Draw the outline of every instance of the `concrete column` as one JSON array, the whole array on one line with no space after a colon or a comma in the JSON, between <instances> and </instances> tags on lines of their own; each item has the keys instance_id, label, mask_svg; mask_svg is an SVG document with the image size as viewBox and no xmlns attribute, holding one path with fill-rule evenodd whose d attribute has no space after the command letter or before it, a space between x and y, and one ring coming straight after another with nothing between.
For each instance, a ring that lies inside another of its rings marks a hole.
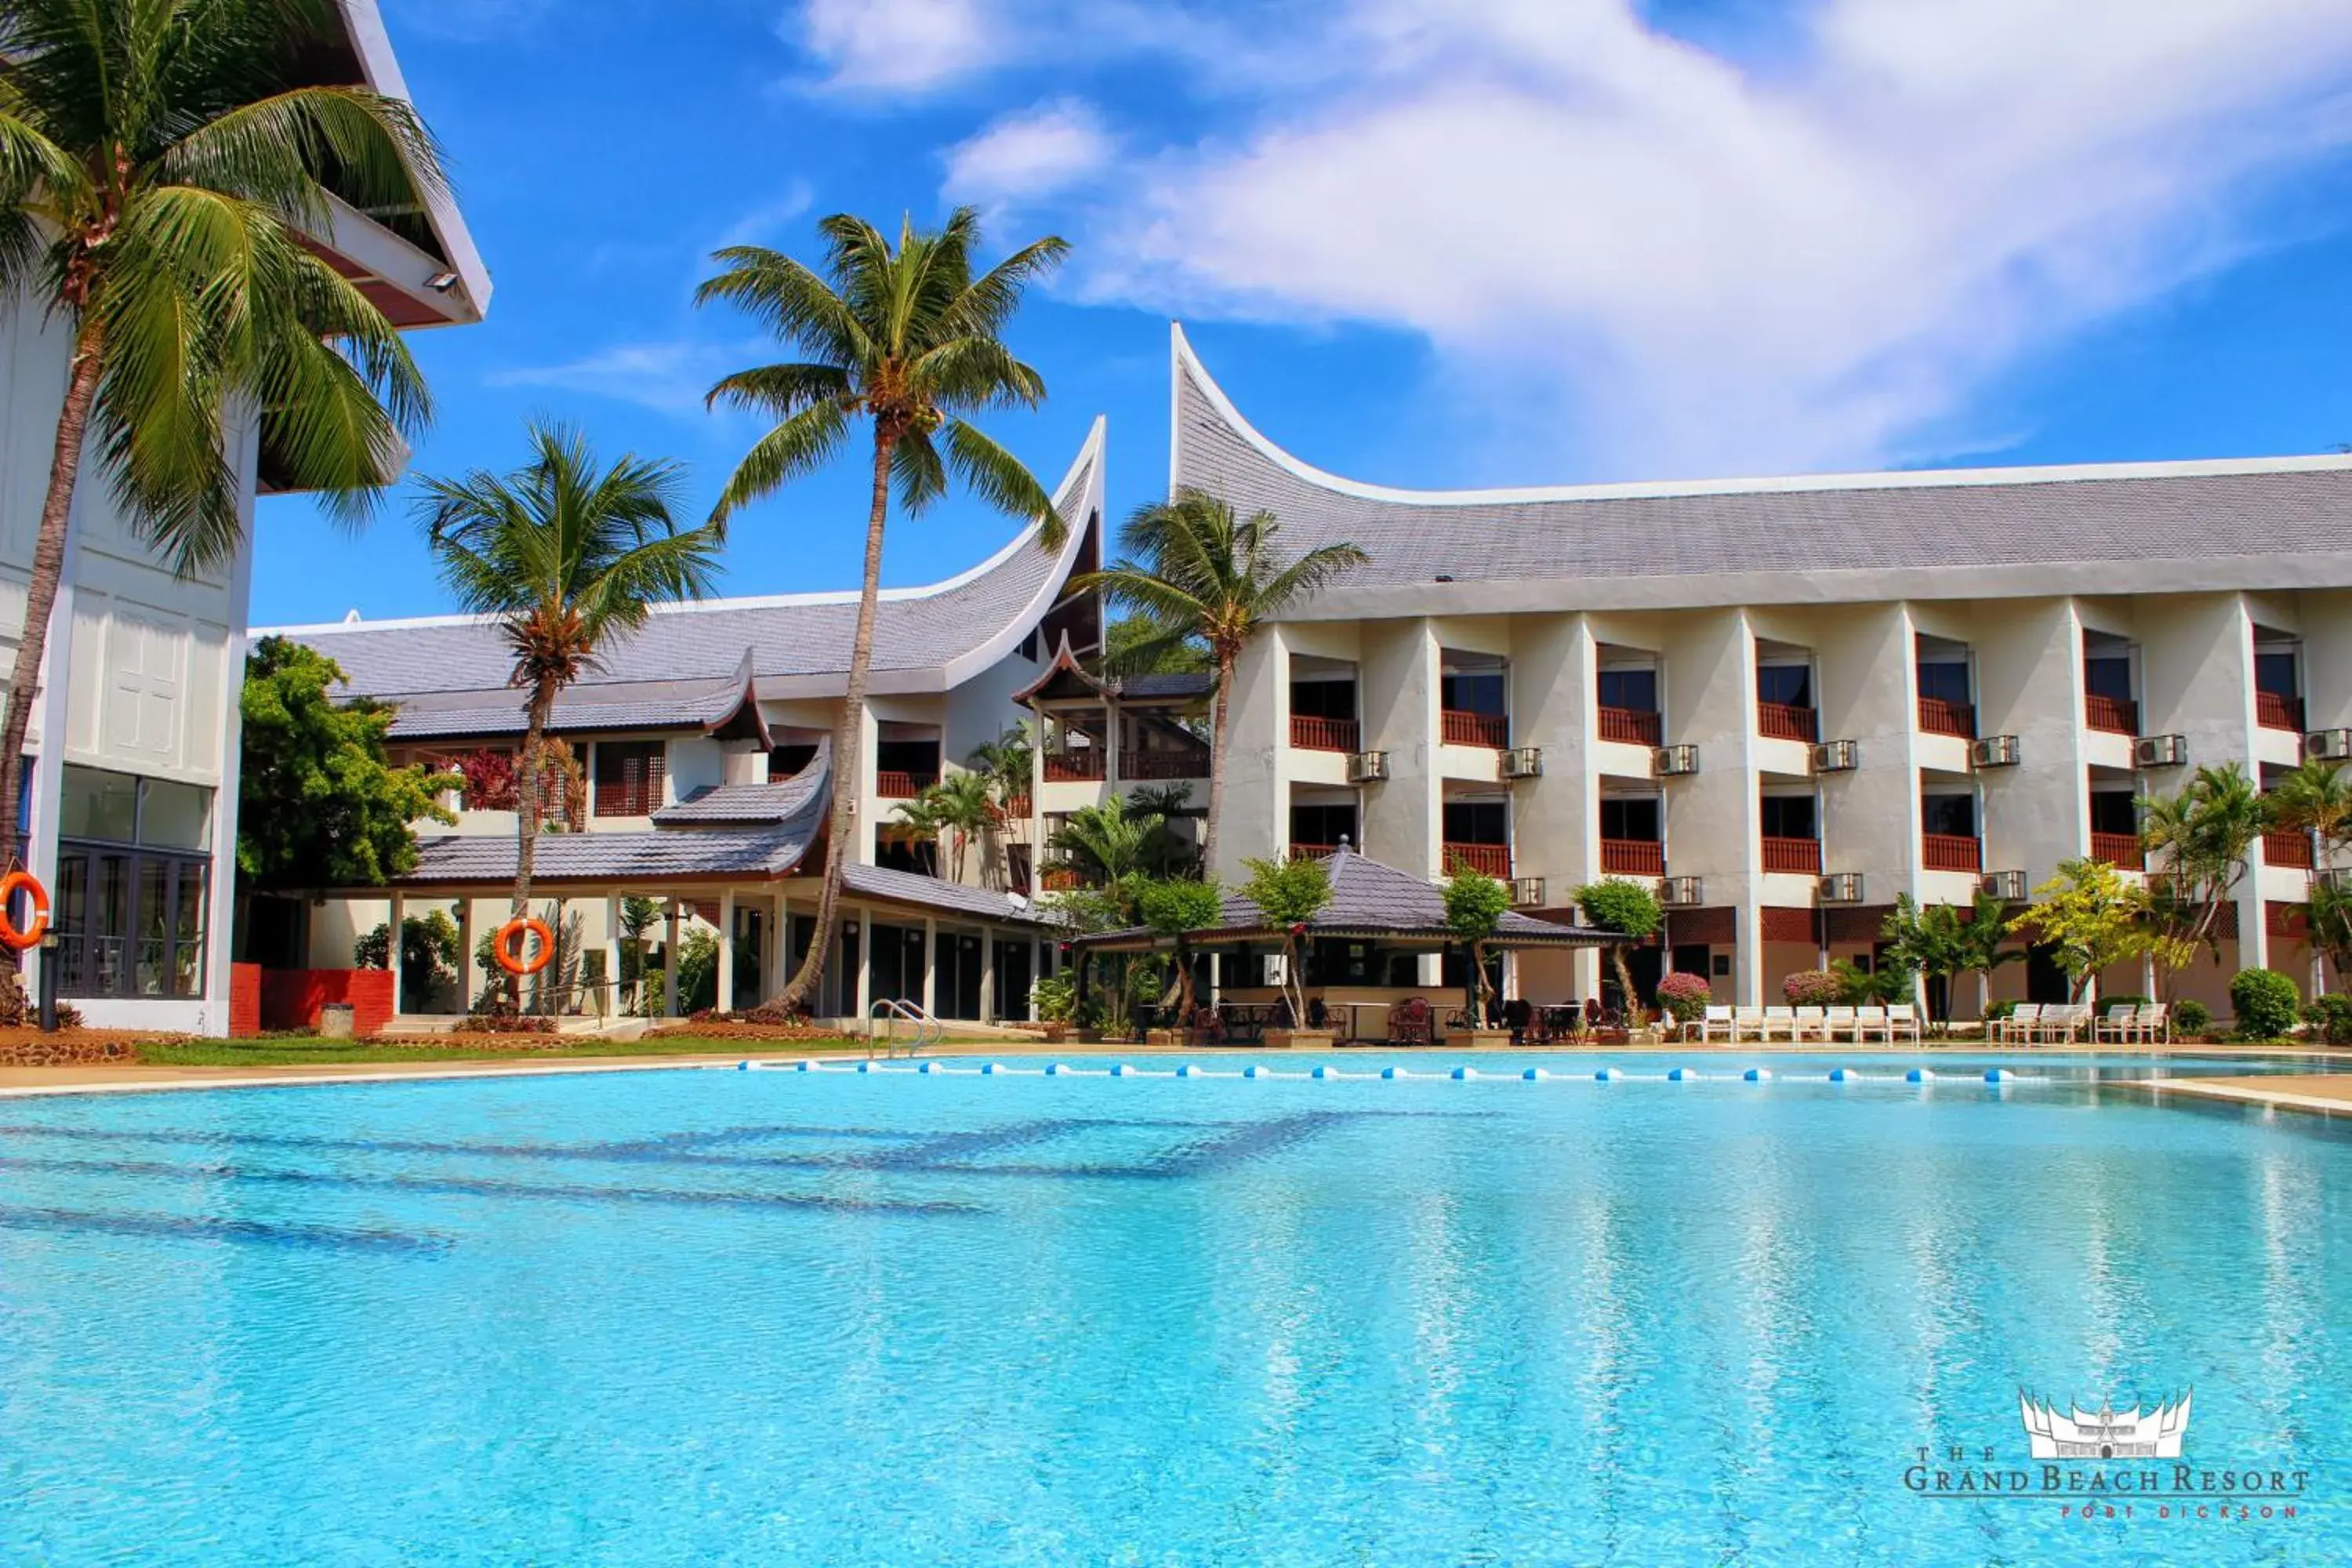
<instances>
[{"instance_id":1,"label":"concrete column","mask_svg":"<svg viewBox=\"0 0 2352 1568\"><path fill-rule=\"evenodd\" d=\"M458 899L457 919L459 939L457 1012L462 1015L470 1010L477 984L474 957L476 940L473 897L467 895Z\"/></svg>"},{"instance_id":2,"label":"concrete column","mask_svg":"<svg viewBox=\"0 0 2352 1568\"><path fill-rule=\"evenodd\" d=\"M405 910L404 897L397 890L391 895L388 931L387 964L392 976L393 1007L395 1014L402 1010L403 997L403 925Z\"/></svg>"},{"instance_id":3,"label":"concrete column","mask_svg":"<svg viewBox=\"0 0 2352 1568\"><path fill-rule=\"evenodd\" d=\"M925 1012L936 1015L937 947L938 931L935 918L927 916L923 923L923 965L919 1001Z\"/></svg>"},{"instance_id":4,"label":"concrete column","mask_svg":"<svg viewBox=\"0 0 2352 1568\"><path fill-rule=\"evenodd\" d=\"M604 902L605 935L604 944L606 986L599 1001L598 1011L600 1016L616 1015L620 1008L620 993L623 896L615 894L607 897Z\"/></svg>"},{"instance_id":5,"label":"concrete column","mask_svg":"<svg viewBox=\"0 0 2352 1568\"><path fill-rule=\"evenodd\" d=\"M870 1013L872 1003L872 975L873 924L870 908L860 907L857 912L859 929L858 959L855 975L855 1013L861 1020Z\"/></svg>"},{"instance_id":6,"label":"concrete column","mask_svg":"<svg viewBox=\"0 0 2352 1568\"><path fill-rule=\"evenodd\" d=\"M734 1011L734 984L735 894L731 887L721 891L719 904L719 940L716 986L716 1007L721 1014Z\"/></svg>"},{"instance_id":7,"label":"concrete column","mask_svg":"<svg viewBox=\"0 0 2352 1568\"><path fill-rule=\"evenodd\" d=\"M541 971L542 979L556 992L553 1007L560 1015L570 999L562 994L562 969L555 957L551 955L549 967ZM559 946L565 921L567 900L559 895L553 901L552 919L551 924L551 936L553 944Z\"/></svg>"},{"instance_id":8,"label":"concrete column","mask_svg":"<svg viewBox=\"0 0 2352 1568\"><path fill-rule=\"evenodd\" d=\"M998 934L994 928L983 928L982 938L982 968L979 993L979 1009L982 1021L993 1020L997 1016L996 984L996 949Z\"/></svg>"},{"instance_id":9,"label":"concrete column","mask_svg":"<svg viewBox=\"0 0 2352 1568\"><path fill-rule=\"evenodd\" d=\"M681 933L680 906L677 899L674 895L667 900L667 939L665 946L665 1016L674 1017L679 1016L678 978L678 950Z\"/></svg>"}]
</instances>

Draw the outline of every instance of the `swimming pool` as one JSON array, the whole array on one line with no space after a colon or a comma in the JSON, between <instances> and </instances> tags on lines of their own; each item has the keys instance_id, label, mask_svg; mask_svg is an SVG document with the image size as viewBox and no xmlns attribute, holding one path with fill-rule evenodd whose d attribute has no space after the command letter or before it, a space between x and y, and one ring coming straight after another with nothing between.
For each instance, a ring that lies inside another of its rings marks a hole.
<instances>
[{"instance_id":1,"label":"swimming pool","mask_svg":"<svg viewBox=\"0 0 2352 1568\"><path fill-rule=\"evenodd\" d=\"M1669 1058L1622 1058L1627 1079L1595 1082L1596 1059L1512 1056L1558 1077L1444 1079L1453 1058L1349 1054L1339 1079L695 1070L0 1102L0 1563L1284 1564L2319 1561L2341 1542L2352 1415L2352 1144L2317 1118L2154 1106L2076 1058L2003 1059L2032 1079L1988 1087L1979 1061L1935 1059L1936 1083L1901 1081L1918 1058L1861 1058L1839 1085L1822 1057L1708 1056L1706 1081L1664 1082ZM2184 1456L2200 1465L2307 1470L2297 1518L2077 1520L2053 1500L1923 1497L1906 1483L1922 1448L2028 1464L2018 1391L2125 1404L2195 1388ZM1195 1066L1305 1071L1305 1062L1234 1057Z\"/></svg>"}]
</instances>

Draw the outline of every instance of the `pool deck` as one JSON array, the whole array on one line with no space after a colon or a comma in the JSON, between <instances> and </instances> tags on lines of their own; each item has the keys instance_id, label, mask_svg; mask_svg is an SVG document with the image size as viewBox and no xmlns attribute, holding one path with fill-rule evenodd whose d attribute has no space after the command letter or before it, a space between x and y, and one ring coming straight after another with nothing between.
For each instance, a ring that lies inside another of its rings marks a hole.
<instances>
[{"instance_id":1,"label":"pool deck","mask_svg":"<svg viewBox=\"0 0 2352 1568\"><path fill-rule=\"evenodd\" d=\"M787 1045L760 1051L738 1047L708 1053L530 1060L485 1059L200 1068L136 1064L0 1068L0 1099L444 1079L529 1077L728 1067L742 1061L796 1061L812 1054L805 1047ZM2173 1093L2326 1114L2352 1114L2352 1052L2209 1045L2111 1054L2126 1060L2157 1062L2168 1056L2305 1058L2318 1070L2307 1073L2143 1080L2159 1099ZM1800 1045L1503 1047L1483 1051L1438 1047L1436 1054L1504 1058L1544 1055L1722 1057L1753 1055L1957 1054L2015 1057L2080 1054L2063 1050L1973 1046ZM1059 1055L1159 1057L1199 1054L1196 1048L1070 1041L1054 1047L951 1041L926 1054L961 1057ZM1344 1058L1382 1047L1266 1052L1269 1059ZM826 1057L851 1057L858 1053L828 1050Z\"/></svg>"}]
</instances>

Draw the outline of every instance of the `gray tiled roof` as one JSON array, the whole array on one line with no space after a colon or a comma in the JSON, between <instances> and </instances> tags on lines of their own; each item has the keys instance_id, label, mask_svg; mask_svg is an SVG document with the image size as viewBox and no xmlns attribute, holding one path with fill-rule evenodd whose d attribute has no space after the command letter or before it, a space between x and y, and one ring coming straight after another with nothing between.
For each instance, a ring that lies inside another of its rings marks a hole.
<instances>
[{"instance_id":1,"label":"gray tiled roof","mask_svg":"<svg viewBox=\"0 0 2352 1568\"><path fill-rule=\"evenodd\" d=\"M897 869L852 863L843 868L844 891L858 896L894 900L1001 921L1047 924L1045 917L1027 901L1009 894Z\"/></svg>"},{"instance_id":2,"label":"gray tiled roof","mask_svg":"<svg viewBox=\"0 0 2352 1568\"><path fill-rule=\"evenodd\" d=\"M706 679L602 683L572 687L559 695L548 725L551 733L631 730L703 729L730 718L744 700L747 681L742 673ZM405 741L522 733L527 726L526 692L509 687L496 692L434 692L402 698L389 735Z\"/></svg>"},{"instance_id":3,"label":"gray tiled roof","mask_svg":"<svg viewBox=\"0 0 2352 1568\"><path fill-rule=\"evenodd\" d=\"M1126 677L1115 681L1115 695L1128 699L1176 699L1206 696L1214 686L1213 677L1205 671L1143 674Z\"/></svg>"},{"instance_id":4,"label":"gray tiled roof","mask_svg":"<svg viewBox=\"0 0 2352 1568\"><path fill-rule=\"evenodd\" d=\"M715 681L733 673L749 647L763 696L773 686L789 686L786 695L839 679L848 665L857 608L856 593L709 601L660 608L640 632L606 648L596 675L567 694L566 701L581 711L604 702L603 688L650 682ZM1026 629L1021 623L1046 609L1068 574L1101 496L1100 422L1055 495L1056 510L1069 524L1069 543L1052 555L1035 547L1034 523L982 568L928 588L887 591L878 607L873 668L886 691L895 672L936 689L950 667ZM399 700L447 693L449 710L509 710L520 704L508 684L512 661L495 624L476 617L441 616L404 622L355 622L276 629L333 658L345 671L351 692ZM633 692L615 699L614 711L626 728L642 710Z\"/></svg>"},{"instance_id":5,"label":"gray tiled roof","mask_svg":"<svg viewBox=\"0 0 2352 1568\"><path fill-rule=\"evenodd\" d=\"M821 813L804 819L770 826L549 834L540 837L535 857L535 877L541 881L645 881L644 892L658 891L663 879L740 875L747 877L781 876L795 867L823 829ZM417 884L512 881L518 849L513 837L499 834L420 837L418 868L399 880Z\"/></svg>"},{"instance_id":6,"label":"gray tiled roof","mask_svg":"<svg viewBox=\"0 0 2352 1568\"><path fill-rule=\"evenodd\" d=\"M825 784L829 773L830 738L820 743L815 757L801 772L787 779L760 784L723 784L700 788L683 800L656 812L651 818L657 827L705 825L772 825L792 819L806 806L812 795Z\"/></svg>"},{"instance_id":7,"label":"gray tiled roof","mask_svg":"<svg viewBox=\"0 0 2352 1568\"><path fill-rule=\"evenodd\" d=\"M1178 341L1176 481L1278 516L1290 549L1352 541L1370 560L1302 612L1308 616L1363 608L1364 590L1426 588L1442 574L1459 584L1485 584L1499 602L1514 586L1542 580L1615 581L1593 601L1626 603L1627 579L1744 575L1757 598L1756 574L1783 574L1790 597L1835 596L1798 586L1796 579L1830 573L1937 570L1945 591L1966 595L1971 568L2009 568L2010 592L2095 591L2121 563L2265 557L2287 584L2315 552L2352 563L2352 463L2330 458L2222 465L2159 465L2153 473L2054 469L1993 481L1963 474L1759 482L1748 487L1695 486L1681 493L1492 496L1354 492L1371 488L1301 474L1271 454ZM2054 591L2042 573L2060 565L2102 568ZM2221 585L2191 575L2185 585Z\"/></svg>"}]
</instances>

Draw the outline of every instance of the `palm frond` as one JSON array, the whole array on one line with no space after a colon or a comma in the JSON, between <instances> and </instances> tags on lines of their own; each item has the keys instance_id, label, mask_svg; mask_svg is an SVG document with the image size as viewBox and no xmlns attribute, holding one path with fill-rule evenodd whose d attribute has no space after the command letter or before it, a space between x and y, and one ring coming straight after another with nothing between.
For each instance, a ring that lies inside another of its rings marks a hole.
<instances>
[{"instance_id":1,"label":"palm frond","mask_svg":"<svg viewBox=\"0 0 2352 1568\"><path fill-rule=\"evenodd\" d=\"M807 408L768 431L741 460L722 492L711 519L724 523L735 510L774 491L789 480L822 467L842 448L848 436L847 416L837 405L819 404Z\"/></svg>"},{"instance_id":2,"label":"palm frond","mask_svg":"<svg viewBox=\"0 0 2352 1568\"><path fill-rule=\"evenodd\" d=\"M961 419L949 419L942 427L941 443L949 469L972 492L990 506L1009 515L1040 519L1039 545L1045 550L1058 550L1067 537L1067 526L1042 485L1024 464L980 430Z\"/></svg>"}]
</instances>

